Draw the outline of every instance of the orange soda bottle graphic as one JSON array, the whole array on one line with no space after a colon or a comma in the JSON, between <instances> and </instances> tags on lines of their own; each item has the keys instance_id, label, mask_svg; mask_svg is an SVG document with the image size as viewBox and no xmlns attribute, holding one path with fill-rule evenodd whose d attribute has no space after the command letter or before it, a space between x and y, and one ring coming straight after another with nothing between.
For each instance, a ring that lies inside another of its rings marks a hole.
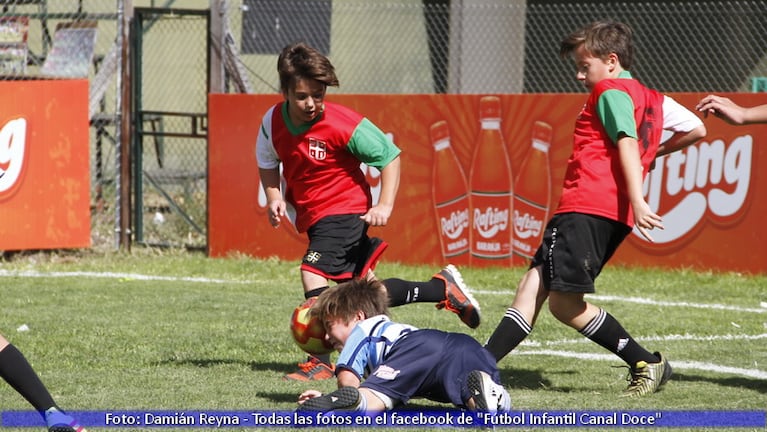
<instances>
[{"instance_id":1,"label":"orange soda bottle graphic","mask_svg":"<svg viewBox=\"0 0 767 432\"><path fill-rule=\"evenodd\" d=\"M432 189L432 194L439 233L442 255L449 262L455 264L469 264L469 202L467 182L464 172L451 146L448 126L445 121L438 121L431 126L430 131L431 140L435 151L433 168Z\"/></svg>"},{"instance_id":2,"label":"orange soda bottle graphic","mask_svg":"<svg viewBox=\"0 0 767 432\"><path fill-rule=\"evenodd\" d=\"M488 96L480 98L480 117L481 127L474 151L470 173L471 232L470 243L471 264L480 266L496 264L512 265L512 234L511 221L512 199L512 176L508 153L501 134L500 125L501 120L500 98L493 96Z\"/></svg>"},{"instance_id":3,"label":"orange soda bottle graphic","mask_svg":"<svg viewBox=\"0 0 767 432\"><path fill-rule=\"evenodd\" d=\"M531 146L526 155L518 172L514 186L513 205L513 248L514 254L530 260L539 246L547 221L550 204L551 185L549 151L552 134L551 125L537 120L533 126Z\"/></svg>"}]
</instances>

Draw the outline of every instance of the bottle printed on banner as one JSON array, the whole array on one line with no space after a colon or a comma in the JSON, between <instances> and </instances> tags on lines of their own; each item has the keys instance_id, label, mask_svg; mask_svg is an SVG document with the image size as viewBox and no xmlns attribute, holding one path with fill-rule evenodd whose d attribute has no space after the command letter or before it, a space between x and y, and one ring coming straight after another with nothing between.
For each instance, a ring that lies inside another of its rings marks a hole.
<instances>
[{"instance_id":1,"label":"bottle printed on banner","mask_svg":"<svg viewBox=\"0 0 767 432\"><path fill-rule=\"evenodd\" d=\"M481 128L476 142L470 170L470 200L471 210L470 261L472 265L512 265L512 229L511 225L512 207L512 172L506 147L501 134L501 113L500 98L493 96L485 96L480 99L480 118Z\"/></svg>"},{"instance_id":2,"label":"bottle printed on banner","mask_svg":"<svg viewBox=\"0 0 767 432\"><path fill-rule=\"evenodd\" d=\"M513 199L513 250L514 254L525 259L531 259L539 246L546 224L550 207L551 183L549 150L552 136L552 129L550 125L540 121L536 121L533 126L532 135L532 143L523 161L515 181Z\"/></svg>"},{"instance_id":3,"label":"bottle printed on banner","mask_svg":"<svg viewBox=\"0 0 767 432\"><path fill-rule=\"evenodd\" d=\"M468 189L466 176L451 145L448 124L444 121L438 121L431 126L430 135L434 151L434 158L432 182L432 195L439 233L442 254L446 261L455 264L469 264L469 226L470 222Z\"/></svg>"}]
</instances>

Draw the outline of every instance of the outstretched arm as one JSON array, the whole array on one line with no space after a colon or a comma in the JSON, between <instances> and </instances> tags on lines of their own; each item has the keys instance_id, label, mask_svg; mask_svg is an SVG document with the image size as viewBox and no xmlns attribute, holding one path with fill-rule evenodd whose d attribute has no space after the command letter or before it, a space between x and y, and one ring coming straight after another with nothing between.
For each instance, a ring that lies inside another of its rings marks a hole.
<instances>
[{"instance_id":1,"label":"outstretched arm","mask_svg":"<svg viewBox=\"0 0 767 432\"><path fill-rule=\"evenodd\" d=\"M708 95L699 101L695 108L699 111L703 113L705 117L711 114L719 118L732 125L742 125L767 122L767 104L750 107L743 107L735 103L728 98L715 95Z\"/></svg>"},{"instance_id":2,"label":"outstretched arm","mask_svg":"<svg viewBox=\"0 0 767 432\"><path fill-rule=\"evenodd\" d=\"M352 372L342 368L337 375L337 386L339 389L345 387L353 387L358 388L361 382L359 378ZM318 390L310 389L301 393L297 402L301 404L307 400L310 399L322 396L324 394Z\"/></svg>"}]
</instances>

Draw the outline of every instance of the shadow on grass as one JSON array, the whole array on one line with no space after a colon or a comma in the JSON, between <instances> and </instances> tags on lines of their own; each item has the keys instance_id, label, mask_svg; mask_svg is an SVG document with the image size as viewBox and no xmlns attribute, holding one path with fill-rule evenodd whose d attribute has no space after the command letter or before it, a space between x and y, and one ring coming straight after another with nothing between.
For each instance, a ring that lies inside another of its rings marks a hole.
<instances>
[{"instance_id":1,"label":"shadow on grass","mask_svg":"<svg viewBox=\"0 0 767 432\"><path fill-rule=\"evenodd\" d=\"M244 361L232 359L177 359L173 358L157 362L153 365L167 365L190 366L205 368L215 367L221 365L243 365L254 371L268 371L286 374L295 371L297 363ZM550 380L546 378L538 371L508 368L501 368L500 371L502 384L507 388L533 390L543 388L565 392L569 392L571 388L555 387ZM693 377L688 379L706 380L720 384L724 381L728 381L732 387L757 388L761 393L767 393L767 382L740 378L731 378L718 380L699 377ZM674 379L685 379L683 375L675 373Z\"/></svg>"},{"instance_id":2,"label":"shadow on grass","mask_svg":"<svg viewBox=\"0 0 767 432\"><path fill-rule=\"evenodd\" d=\"M253 362L248 362L232 359L184 359L173 358L151 363L152 366L165 366L169 365L186 366L193 366L201 368L208 368L223 365L244 365L254 369Z\"/></svg>"},{"instance_id":3,"label":"shadow on grass","mask_svg":"<svg viewBox=\"0 0 767 432\"><path fill-rule=\"evenodd\" d=\"M259 392L256 392L255 396L272 402L279 403L291 403L297 405L298 393L296 392L272 392L263 391Z\"/></svg>"},{"instance_id":4,"label":"shadow on grass","mask_svg":"<svg viewBox=\"0 0 767 432\"><path fill-rule=\"evenodd\" d=\"M502 384L507 388L532 390L536 389L545 388L552 389L552 385L551 381L543 377L543 375L538 371L505 368L501 368L500 371ZM558 388L559 391L569 391L566 389Z\"/></svg>"},{"instance_id":5,"label":"shadow on grass","mask_svg":"<svg viewBox=\"0 0 767 432\"><path fill-rule=\"evenodd\" d=\"M396 407L397 410L402 411L425 411L434 410L435 408L446 409L450 409L457 408L453 405L448 403L442 403L430 401L426 403L420 402L414 402L412 401L405 405ZM256 396L277 403L296 403L297 397L297 393L273 392L263 392L256 392Z\"/></svg>"},{"instance_id":6,"label":"shadow on grass","mask_svg":"<svg viewBox=\"0 0 767 432\"><path fill-rule=\"evenodd\" d=\"M755 378L733 377L725 377L717 378L684 373L680 373L675 371L671 379L673 381L679 381L700 382L741 389L754 390L767 395L767 381Z\"/></svg>"},{"instance_id":7,"label":"shadow on grass","mask_svg":"<svg viewBox=\"0 0 767 432\"><path fill-rule=\"evenodd\" d=\"M280 376L295 371L297 363L260 362L221 358L205 359L182 359L173 358L152 363L156 366L190 366L200 368L210 368L222 365L232 365L245 366L254 372L257 371L277 372ZM256 396L277 403L290 403L295 404L297 400L299 392L293 391L288 392L276 391L262 391L256 392Z\"/></svg>"},{"instance_id":8,"label":"shadow on grass","mask_svg":"<svg viewBox=\"0 0 767 432\"><path fill-rule=\"evenodd\" d=\"M291 363L263 362L247 361L232 359L224 359L220 358L206 359L172 358L152 363L153 366L177 365L178 366L192 366L202 368L208 368L223 365L242 365L247 367L253 371L273 371L281 374L285 374L296 371L298 361Z\"/></svg>"}]
</instances>

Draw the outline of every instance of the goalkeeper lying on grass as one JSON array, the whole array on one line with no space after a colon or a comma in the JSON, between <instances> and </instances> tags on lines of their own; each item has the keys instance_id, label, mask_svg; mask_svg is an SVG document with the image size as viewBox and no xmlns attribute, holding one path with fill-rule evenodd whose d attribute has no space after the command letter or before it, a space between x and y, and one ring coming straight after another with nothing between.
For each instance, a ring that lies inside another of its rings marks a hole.
<instances>
[{"instance_id":1,"label":"goalkeeper lying on grass","mask_svg":"<svg viewBox=\"0 0 767 432\"><path fill-rule=\"evenodd\" d=\"M410 325L393 322L388 317L388 299L386 290L378 280L355 279L329 288L321 294L311 311L324 325L328 339L340 353L335 370L339 390L324 395L316 390L308 390L300 394L298 412L346 410L367 412L389 410L406 403L414 396L479 411L496 412L510 410L510 396L500 383L500 376L494 357L469 335L430 329L419 329Z\"/></svg>"}]
</instances>

